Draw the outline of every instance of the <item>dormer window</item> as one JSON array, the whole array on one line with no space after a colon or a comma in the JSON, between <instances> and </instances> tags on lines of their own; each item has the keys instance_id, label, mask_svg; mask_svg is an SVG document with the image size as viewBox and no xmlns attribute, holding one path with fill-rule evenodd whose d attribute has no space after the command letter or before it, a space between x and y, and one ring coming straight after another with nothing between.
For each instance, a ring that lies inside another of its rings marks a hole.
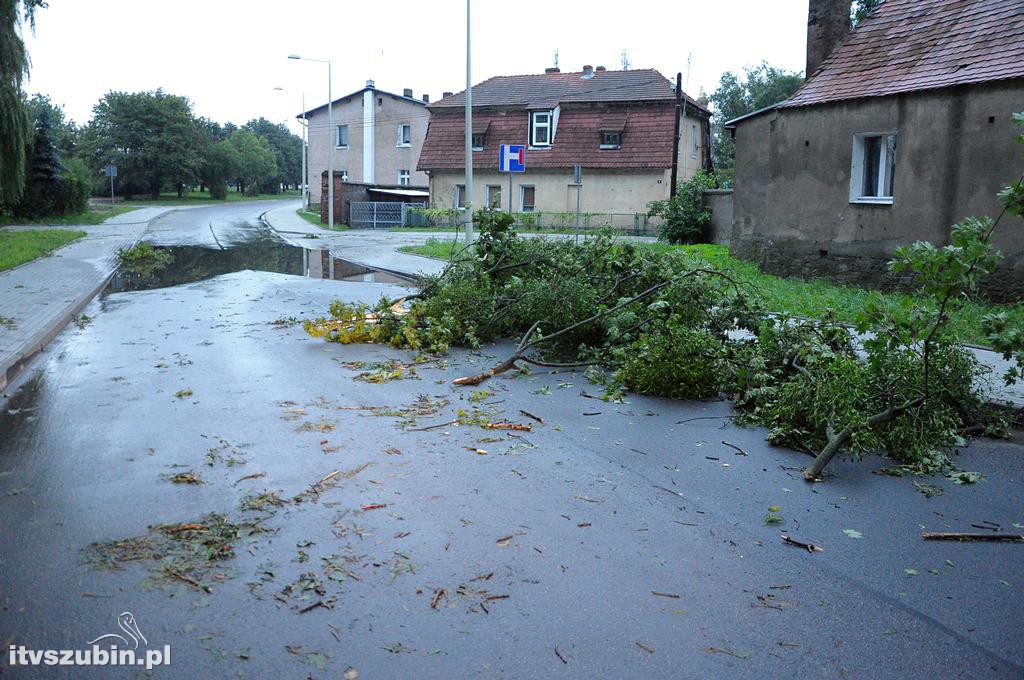
<instances>
[{"instance_id":1,"label":"dormer window","mask_svg":"<svg viewBox=\"0 0 1024 680\"><path fill-rule=\"evenodd\" d=\"M619 149L621 146L621 132L602 132L601 137L601 149Z\"/></svg>"},{"instance_id":2,"label":"dormer window","mask_svg":"<svg viewBox=\"0 0 1024 680\"><path fill-rule=\"evenodd\" d=\"M552 111L538 111L531 114L531 124L530 145L534 147L543 147L550 146L552 142Z\"/></svg>"},{"instance_id":3,"label":"dormer window","mask_svg":"<svg viewBox=\"0 0 1024 680\"><path fill-rule=\"evenodd\" d=\"M490 125L490 120L474 120L472 125L471 136L471 142L472 150L476 152L484 150L486 135Z\"/></svg>"},{"instance_id":4,"label":"dormer window","mask_svg":"<svg viewBox=\"0 0 1024 680\"><path fill-rule=\"evenodd\" d=\"M621 148L622 137L628 115L624 113L609 113L604 116L600 122L598 130L600 135L600 149L607 149L612 150Z\"/></svg>"}]
</instances>

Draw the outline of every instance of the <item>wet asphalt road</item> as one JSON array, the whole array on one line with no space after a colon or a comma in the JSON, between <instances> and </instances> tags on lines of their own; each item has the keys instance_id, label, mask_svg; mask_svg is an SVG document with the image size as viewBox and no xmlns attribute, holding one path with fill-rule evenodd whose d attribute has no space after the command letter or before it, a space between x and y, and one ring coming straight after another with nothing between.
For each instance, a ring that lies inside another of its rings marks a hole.
<instances>
[{"instance_id":1,"label":"wet asphalt road","mask_svg":"<svg viewBox=\"0 0 1024 680\"><path fill-rule=\"evenodd\" d=\"M580 396L599 391L577 373L537 373L493 380L481 401L449 382L501 359L507 347L452 353L446 363L420 366L415 378L375 384L352 380L360 372L344 364L412 355L377 346L328 346L274 320L322 313L333 298L372 301L402 288L243 270L175 287L103 295L86 310L93 322L67 330L8 393L0 425L0 642L36 648L76 648L116 627L116 615L130 610L151 647L172 646L172 667L153 670L154 677L341 677L351 667L363 678L445 677L572 678L865 677L872 678L1021 677L1024 672L1024 545L923 543L921 530L971 530L971 523L1024 524L1022 442L978 441L958 455L959 465L986 474L984 483L960 487L943 478L921 480L945 491L928 499L908 479L873 475L883 461L838 462L829 482L809 487L798 478L806 456L766 446L763 430L734 427L726 403L684 403L632 396L620 406ZM248 494L272 490L290 499L337 469L341 480L312 499L265 514L266 533L241 540L206 594L185 583L150 580L146 565L130 563L121 571L95 570L82 560L88 544L146 535L148 525L196 521L212 511L237 520L258 516L239 507ZM154 225L154 242L225 246L263 236L251 206L226 206L172 214ZM519 438L469 425L412 432L475 409L486 408L487 420L507 419L535 426ZM1 660L3 677L138 677L135 669L7 668ZM298 613L306 604L281 593L309 571L318 574L330 605ZM368 407L403 408L422 395L448 404L412 425ZM205 485L172 485L165 477L180 470L197 470ZM780 542L780 532L821 546L814 555ZM339 582L325 577L331 556L343 558L347 573ZM785 523L767 527L762 520L777 505Z\"/></svg>"}]
</instances>

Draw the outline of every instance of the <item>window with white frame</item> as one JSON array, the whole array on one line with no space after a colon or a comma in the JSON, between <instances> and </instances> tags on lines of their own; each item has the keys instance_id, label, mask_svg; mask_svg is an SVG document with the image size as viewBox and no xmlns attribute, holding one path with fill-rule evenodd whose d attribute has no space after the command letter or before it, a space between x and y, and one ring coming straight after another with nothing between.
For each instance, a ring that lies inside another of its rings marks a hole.
<instances>
[{"instance_id":1,"label":"window with white frame","mask_svg":"<svg viewBox=\"0 0 1024 680\"><path fill-rule=\"evenodd\" d=\"M336 148L347 148L349 144L348 129L348 125L338 125L336 133Z\"/></svg>"},{"instance_id":2,"label":"window with white frame","mask_svg":"<svg viewBox=\"0 0 1024 680\"><path fill-rule=\"evenodd\" d=\"M487 185L486 192L487 208L493 209L500 208L501 204L501 185Z\"/></svg>"},{"instance_id":3,"label":"window with white frame","mask_svg":"<svg viewBox=\"0 0 1024 680\"><path fill-rule=\"evenodd\" d=\"M621 147L621 132L606 131L601 133L601 142L600 149L617 149Z\"/></svg>"},{"instance_id":4,"label":"window with white frame","mask_svg":"<svg viewBox=\"0 0 1024 680\"><path fill-rule=\"evenodd\" d=\"M520 212L531 212L535 211L535 186L520 186Z\"/></svg>"},{"instance_id":5,"label":"window with white frame","mask_svg":"<svg viewBox=\"0 0 1024 680\"><path fill-rule=\"evenodd\" d=\"M695 124L691 124L691 158L695 160L698 156L699 141L698 140L698 126Z\"/></svg>"},{"instance_id":6,"label":"window with white frame","mask_svg":"<svg viewBox=\"0 0 1024 680\"><path fill-rule=\"evenodd\" d=\"M402 186L409 186L411 183L411 174L410 170L398 170L398 184Z\"/></svg>"},{"instance_id":7,"label":"window with white frame","mask_svg":"<svg viewBox=\"0 0 1024 680\"><path fill-rule=\"evenodd\" d=\"M397 147L406 147L411 146L411 124L400 124L398 127L398 138Z\"/></svg>"},{"instance_id":8,"label":"window with white frame","mask_svg":"<svg viewBox=\"0 0 1024 680\"><path fill-rule=\"evenodd\" d=\"M484 143L485 137L484 133L473 133L471 141L473 151L484 151Z\"/></svg>"},{"instance_id":9,"label":"window with white frame","mask_svg":"<svg viewBox=\"0 0 1024 680\"><path fill-rule=\"evenodd\" d=\"M552 111L542 111L531 113L531 126L530 145L536 147L550 146L552 142Z\"/></svg>"},{"instance_id":10,"label":"window with white frame","mask_svg":"<svg viewBox=\"0 0 1024 680\"><path fill-rule=\"evenodd\" d=\"M455 186L455 207L459 209L464 209L466 206L466 187L462 183Z\"/></svg>"},{"instance_id":11,"label":"window with white frame","mask_svg":"<svg viewBox=\"0 0 1024 680\"><path fill-rule=\"evenodd\" d=\"M892 204L893 198L897 135L893 133L866 133L854 135L850 187L850 203L869 203Z\"/></svg>"}]
</instances>

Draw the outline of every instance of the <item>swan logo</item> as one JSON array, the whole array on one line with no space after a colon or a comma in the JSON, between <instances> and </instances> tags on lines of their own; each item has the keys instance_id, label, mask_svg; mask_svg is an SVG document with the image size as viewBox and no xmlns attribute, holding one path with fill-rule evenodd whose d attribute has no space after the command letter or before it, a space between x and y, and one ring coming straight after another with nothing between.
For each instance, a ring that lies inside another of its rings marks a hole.
<instances>
[{"instance_id":1,"label":"swan logo","mask_svg":"<svg viewBox=\"0 0 1024 680\"><path fill-rule=\"evenodd\" d=\"M148 671L159 665L170 665L170 645L164 645L162 649L148 649L140 650L140 645L146 648L149 644L131 612L122 612L116 619L120 633L109 633L98 637L88 642L89 648L84 650L35 650L20 646L10 645L9 656L11 666L65 665L86 666L145 666ZM104 646L99 645L100 641L104 641Z\"/></svg>"},{"instance_id":2,"label":"swan logo","mask_svg":"<svg viewBox=\"0 0 1024 680\"><path fill-rule=\"evenodd\" d=\"M129 612L124 612L117 617L118 625L127 637L114 633L103 635L87 643L87 644L92 645L107 638L119 640L124 644L126 648L130 647L134 650L138 650L140 641L145 645L148 645L148 641L141 633L133 615Z\"/></svg>"}]
</instances>

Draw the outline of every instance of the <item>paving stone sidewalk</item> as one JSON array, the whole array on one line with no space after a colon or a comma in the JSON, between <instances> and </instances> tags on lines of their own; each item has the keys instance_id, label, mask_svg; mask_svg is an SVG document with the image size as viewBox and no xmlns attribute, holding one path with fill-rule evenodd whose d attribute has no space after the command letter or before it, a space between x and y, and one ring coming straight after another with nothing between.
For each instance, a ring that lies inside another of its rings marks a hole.
<instances>
[{"instance_id":1,"label":"paving stone sidewalk","mask_svg":"<svg viewBox=\"0 0 1024 680\"><path fill-rule=\"evenodd\" d=\"M4 389L17 372L78 314L81 310L106 284L116 267L116 253L119 247L132 245L141 238L152 220L176 208L152 207L138 209L112 217L100 225L66 226L62 228L86 231L86 236L43 257L0 273L0 316L11 321L0 326L0 389ZM17 231L23 227L9 227Z\"/></svg>"}]
</instances>

